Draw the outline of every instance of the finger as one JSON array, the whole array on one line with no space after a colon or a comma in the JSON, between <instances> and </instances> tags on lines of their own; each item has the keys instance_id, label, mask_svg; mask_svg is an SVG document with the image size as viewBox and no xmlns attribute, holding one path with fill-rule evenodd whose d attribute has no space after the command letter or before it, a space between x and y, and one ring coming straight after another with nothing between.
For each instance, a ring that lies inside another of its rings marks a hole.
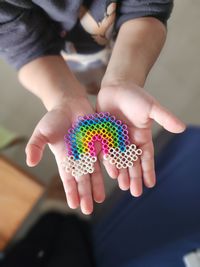
<instances>
[{"instance_id":1,"label":"finger","mask_svg":"<svg viewBox=\"0 0 200 267\"><path fill-rule=\"evenodd\" d=\"M130 187L130 181L129 174L127 169L122 169L124 168L120 169L118 178L118 182L120 189L125 191L126 189L127 191Z\"/></svg>"},{"instance_id":2,"label":"finger","mask_svg":"<svg viewBox=\"0 0 200 267\"><path fill-rule=\"evenodd\" d=\"M83 213L87 215L92 213L93 209L93 203L92 192L91 185L90 176L88 173L87 175L83 175L80 177L76 178L77 183L78 185L78 189L80 200L80 206Z\"/></svg>"},{"instance_id":3,"label":"finger","mask_svg":"<svg viewBox=\"0 0 200 267\"><path fill-rule=\"evenodd\" d=\"M94 170L95 170L93 174L92 172L91 178L92 188L93 199L98 203L100 203L104 201L105 199L105 190L104 186L103 177L99 162L98 161L95 163Z\"/></svg>"},{"instance_id":4,"label":"finger","mask_svg":"<svg viewBox=\"0 0 200 267\"><path fill-rule=\"evenodd\" d=\"M150 188L154 186L156 182L155 170L154 163L154 152L153 143L151 142L142 146L141 148L143 152L141 156L141 165L142 169L143 179L145 186Z\"/></svg>"},{"instance_id":5,"label":"finger","mask_svg":"<svg viewBox=\"0 0 200 267\"><path fill-rule=\"evenodd\" d=\"M119 171L116 167L115 165L111 165L109 162L104 160L103 163L106 170L108 174L112 179L116 179L119 175Z\"/></svg>"},{"instance_id":6,"label":"finger","mask_svg":"<svg viewBox=\"0 0 200 267\"><path fill-rule=\"evenodd\" d=\"M75 178L69 173L66 173L64 169L61 165L61 162L58 162L58 160L56 160L57 162L59 172L63 185L67 201L68 204L70 208L75 209L79 207L80 202L77 185Z\"/></svg>"},{"instance_id":7,"label":"finger","mask_svg":"<svg viewBox=\"0 0 200 267\"><path fill-rule=\"evenodd\" d=\"M63 180L63 185L65 192L67 200L67 202L70 208L74 209L78 208L80 202L79 201L79 197L78 193L77 184L74 178L69 179L67 178Z\"/></svg>"},{"instance_id":8,"label":"finger","mask_svg":"<svg viewBox=\"0 0 200 267\"><path fill-rule=\"evenodd\" d=\"M135 162L134 163L133 167L129 167L130 186L130 191L133 196L138 197L142 194L143 189L142 182L142 175L141 164L139 160Z\"/></svg>"},{"instance_id":9,"label":"finger","mask_svg":"<svg viewBox=\"0 0 200 267\"><path fill-rule=\"evenodd\" d=\"M158 103L155 103L152 108L150 114L150 118L152 118L153 119L167 130L173 133L180 133L184 131L186 127L184 123L178 119L178 118L165 108Z\"/></svg>"},{"instance_id":10,"label":"finger","mask_svg":"<svg viewBox=\"0 0 200 267\"><path fill-rule=\"evenodd\" d=\"M148 129L136 129L136 128L130 131L131 140L132 139L142 150L142 155L140 156L140 160L143 180L145 185L146 186L150 188L154 186L156 181L155 171L154 162L154 149L153 145L152 138L151 130L147 128Z\"/></svg>"},{"instance_id":11,"label":"finger","mask_svg":"<svg viewBox=\"0 0 200 267\"><path fill-rule=\"evenodd\" d=\"M48 141L45 136L42 135L40 131L36 129L33 133L27 145L25 150L26 154L26 161L28 166L33 167L31 166L36 166L40 161L42 157L45 146L48 142Z\"/></svg>"},{"instance_id":12,"label":"finger","mask_svg":"<svg viewBox=\"0 0 200 267\"><path fill-rule=\"evenodd\" d=\"M119 174L119 170L117 169L115 165L110 164L109 161L104 159L103 157L103 153L100 153L99 157L105 168L108 174L112 179L116 179L117 178Z\"/></svg>"}]
</instances>

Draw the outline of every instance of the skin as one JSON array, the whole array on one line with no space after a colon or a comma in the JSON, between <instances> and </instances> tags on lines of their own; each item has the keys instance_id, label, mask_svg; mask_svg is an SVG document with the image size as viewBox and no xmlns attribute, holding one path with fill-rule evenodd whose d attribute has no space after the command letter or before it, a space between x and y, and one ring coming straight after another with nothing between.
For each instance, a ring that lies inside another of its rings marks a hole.
<instances>
[{"instance_id":1,"label":"skin","mask_svg":"<svg viewBox=\"0 0 200 267\"><path fill-rule=\"evenodd\" d=\"M119 186L122 190L126 190L130 189L131 194L136 197L142 195L142 182L147 187L153 187L156 182L154 163L154 150L152 140L152 133L151 129L153 120L157 122L167 130L174 133L179 133L185 130L185 125L177 118L165 108L159 104L157 100L151 96L143 89L148 73L155 62L164 44L166 37L166 28L161 22L153 18L140 18L135 20L131 20L123 24L121 28L109 63L101 85L101 89L98 95L97 102L97 111L107 111L113 114L127 124L132 142L137 144L143 151L142 155L135 165L127 170L119 170L105 162L107 170L110 176L118 179Z\"/></svg>"},{"instance_id":2,"label":"skin","mask_svg":"<svg viewBox=\"0 0 200 267\"><path fill-rule=\"evenodd\" d=\"M87 93L85 89L76 79L60 56L48 56L39 58L27 64L20 69L19 74L19 79L24 86L34 94L41 99L47 110L47 112L36 127L26 147L27 163L30 167L35 166L40 162L46 144L48 144L55 157L60 175L66 195L68 204L72 209L80 207L84 214L90 214L93 210L93 200L99 203L104 201L105 197L105 193L102 173L98 161L96 164L94 173L90 175L84 175L78 179L73 177L69 174L64 172L61 163L66 154L63 138L68 129L78 116L83 115L97 111L107 111L124 121L128 126L131 139L135 143L144 151L140 161L139 159L133 168L118 170L107 162L103 162L110 176L118 180L119 187L123 190L129 190L133 196L140 196L142 193L142 185L143 181L146 187L151 187L155 186L154 153L151 130L152 122L155 121L169 131L175 133L179 133L185 130L185 125L143 89L146 78L152 66L156 60L163 46L166 36L166 30L163 24L159 21L153 18L142 18L128 21L121 26L107 69L102 81L101 88L98 94L97 99L96 110L93 109L87 97ZM102 156L100 152L99 158L102 160Z\"/></svg>"}]
</instances>

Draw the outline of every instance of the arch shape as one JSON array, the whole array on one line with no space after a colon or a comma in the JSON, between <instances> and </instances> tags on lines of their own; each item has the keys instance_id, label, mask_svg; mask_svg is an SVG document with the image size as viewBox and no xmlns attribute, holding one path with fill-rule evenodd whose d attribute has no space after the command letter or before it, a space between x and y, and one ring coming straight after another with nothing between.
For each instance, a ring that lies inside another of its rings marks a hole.
<instances>
[{"instance_id":1,"label":"arch shape","mask_svg":"<svg viewBox=\"0 0 200 267\"><path fill-rule=\"evenodd\" d=\"M97 153L95 147L95 142L97 141L101 143L101 148L103 152L105 160L109 160L110 164L115 164L117 168L124 168L132 166L133 163L141 153L141 152L138 148L137 150L135 145L130 145L127 126L119 120L112 116L108 112L104 112L79 117L77 122L68 130L68 134L65 135L65 140L67 151L67 157L65 161L65 168L67 172L71 171L73 176L80 176L87 173L92 173L94 170L94 164L97 159Z\"/></svg>"}]
</instances>

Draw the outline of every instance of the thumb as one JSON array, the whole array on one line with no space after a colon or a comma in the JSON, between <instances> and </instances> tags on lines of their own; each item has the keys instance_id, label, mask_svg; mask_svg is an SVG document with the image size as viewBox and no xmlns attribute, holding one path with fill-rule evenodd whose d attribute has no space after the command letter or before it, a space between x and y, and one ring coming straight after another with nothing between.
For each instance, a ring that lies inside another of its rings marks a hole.
<instances>
[{"instance_id":1,"label":"thumb","mask_svg":"<svg viewBox=\"0 0 200 267\"><path fill-rule=\"evenodd\" d=\"M48 142L46 137L36 128L31 137L32 138L30 138L25 150L26 154L26 162L29 167L32 167L37 165L40 161L42 157L45 146Z\"/></svg>"},{"instance_id":2,"label":"thumb","mask_svg":"<svg viewBox=\"0 0 200 267\"><path fill-rule=\"evenodd\" d=\"M167 130L170 132L175 133L180 133L184 131L186 127L184 123L180 120L168 110L164 107L159 104L157 102L153 104L150 114L150 118L154 120Z\"/></svg>"}]
</instances>

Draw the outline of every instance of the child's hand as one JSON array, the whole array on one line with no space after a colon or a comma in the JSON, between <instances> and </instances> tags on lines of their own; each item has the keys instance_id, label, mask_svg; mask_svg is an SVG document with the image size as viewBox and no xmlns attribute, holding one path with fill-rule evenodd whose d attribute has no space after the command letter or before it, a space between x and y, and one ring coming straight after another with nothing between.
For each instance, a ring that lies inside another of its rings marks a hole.
<instances>
[{"instance_id":1,"label":"child's hand","mask_svg":"<svg viewBox=\"0 0 200 267\"><path fill-rule=\"evenodd\" d=\"M127 169L122 169L118 170L115 166L110 164L104 160L104 164L111 178L118 178L119 187L123 190L128 190L130 187L130 191L133 196L140 196L142 193L142 181L148 187L154 187L156 180L154 166L154 150L152 140L151 128L153 120L154 120L170 132L177 133L184 131L185 125L177 118L165 108L159 104L156 100L140 87L132 83L122 81L115 84L104 84L98 95L97 102L97 111L107 111L114 115L128 125L129 133L131 141L141 148L143 152L141 156L141 160L136 161L135 165Z\"/></svg>"},{"instance_id":2,"label":"child's hand","mask_svg":"<svg viewBox=\"0 0 200 267\"><path fill-rule=\"evenodd\" d=\"M68 128L70 128L73 122L81 115L94 113L94 112L88 100L84 97L75 98L77 99L72 99L62 102L48 112L46 114L37 125L26 147L27 163L30 166L34 166L38 164L42 156L45 145L48 144L55 157L66 194L68 204L72 208L76 208L80 205L82 212L89 215L93 209L93 199L97 202L103 202L105 195L102 175L98 161L96 162L94 174L88 175L84 175L77 179L71 176L71 174L65 172L65 171L61 164L66 155L66 149L64 141L64 136L67 132Z\"/></svg>"}]
</instances>

